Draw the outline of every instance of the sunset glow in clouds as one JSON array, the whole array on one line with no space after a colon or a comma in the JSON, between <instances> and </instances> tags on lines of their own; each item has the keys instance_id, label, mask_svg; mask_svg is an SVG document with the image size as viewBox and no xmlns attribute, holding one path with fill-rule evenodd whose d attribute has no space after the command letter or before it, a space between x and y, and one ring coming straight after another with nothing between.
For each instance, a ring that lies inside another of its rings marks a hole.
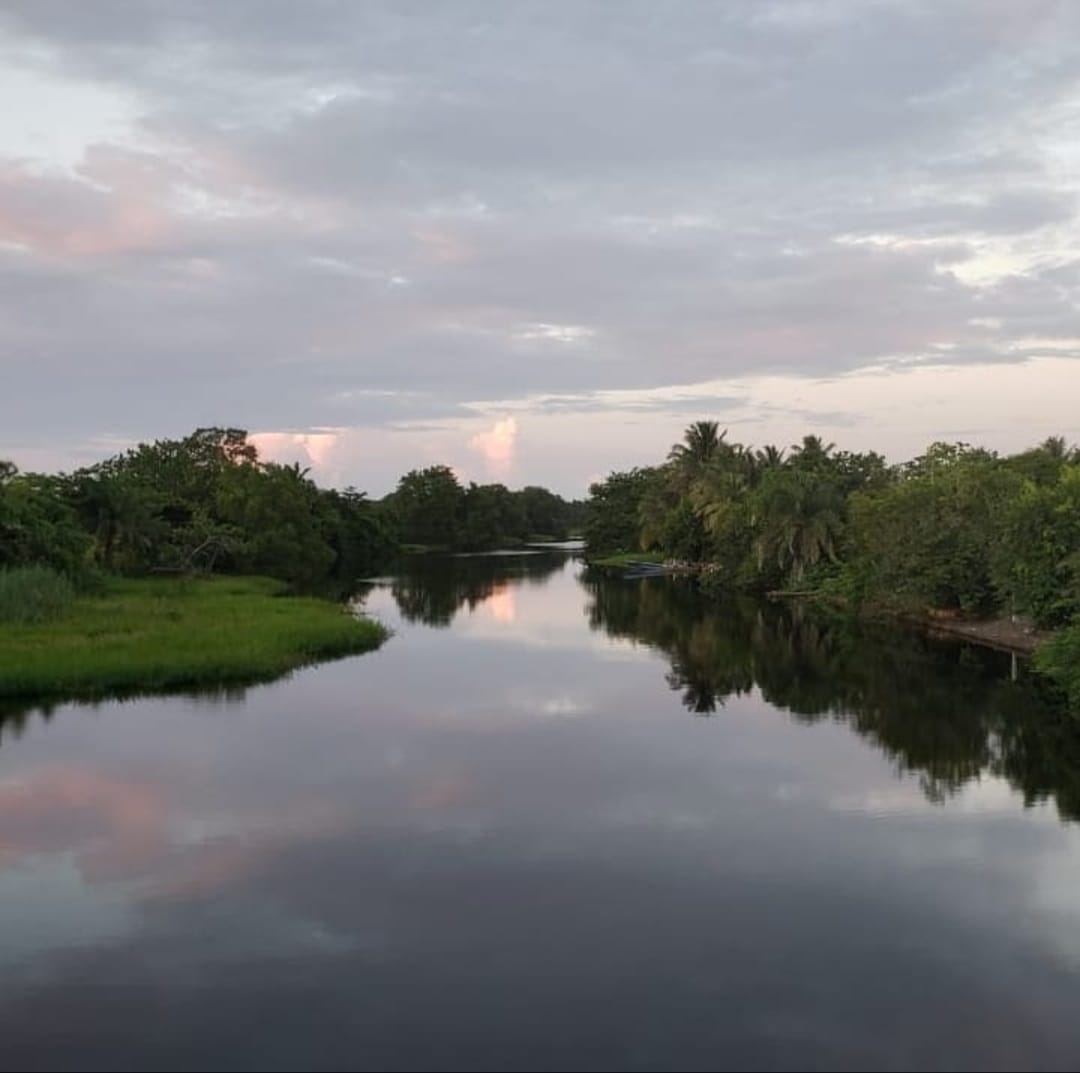
<instances>
[{"instance_id":1,"label":"sunset glow in clouds","mask_svg":"<svg viewBox=\"0 0 1080 1073\"><path fill-rule=\"evenodd\" d=\"M509 417L496 422L490 431L475 434L469 441L470 446L484 457L490 476L504 479L509 475L513 462L518 429L515 418Z\"/></svg>"},{"instance_id":2,"label":"sunset glow in clouds","mask_svg":"<svg viewBox=\"0 0 1080 1073\"><path fill-rule=\"evenodd\" d=\"M0 19L0 456L32 468L74 467L137 441L218 423L250 428L266 456L301 462L319 481L385 493L404 470L443 461L468 479L542 484L579 496L591 474L656 460L690 421L711 416L741 442L788 444L809 430L850 449L882 448L899 460L938 438L975 440L1011 451L1055 433L1080 440L1080 6L1062 3L770 2L667 6L502 4L400 5L128 4L4 4Z\"/></svg>"}]
</instances>

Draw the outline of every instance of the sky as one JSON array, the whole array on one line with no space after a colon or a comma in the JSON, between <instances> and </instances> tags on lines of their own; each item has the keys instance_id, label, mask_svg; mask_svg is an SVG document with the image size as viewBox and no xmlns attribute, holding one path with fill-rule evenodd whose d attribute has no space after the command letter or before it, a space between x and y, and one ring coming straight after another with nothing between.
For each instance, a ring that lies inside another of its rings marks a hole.
<instances>
[{"instance_id":1,"label":"sky","mask_svg":"<svg viewBox=\"0 0 1080 1073\"><path fill-rule=\"evenodd\" d=\"M876 449L897 462L944 438L1015 452L1056 433L1080 441L1080 4L1063 0L786 0L782 2L370 3L233 0L211 3L0 1L0 455L27 469L74 469L142 442L216 424L249 429L265 457L304 464L319 483L385 493L407 469L445 462L465 480L539 483L574 496L611 470L658 462L691 421L714 418L738 443L788 445L810 431L849 450Z\"/></svg>"}]
</instances>

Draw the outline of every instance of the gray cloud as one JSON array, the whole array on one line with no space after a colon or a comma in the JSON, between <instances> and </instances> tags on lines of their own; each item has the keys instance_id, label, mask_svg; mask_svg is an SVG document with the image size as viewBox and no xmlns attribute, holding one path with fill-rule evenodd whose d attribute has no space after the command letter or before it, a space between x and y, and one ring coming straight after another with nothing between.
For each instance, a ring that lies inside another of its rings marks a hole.
<instances>
[{"instance_id":1,"label":"gray cloud","mask_svg":"<svg viewBox=\"0 0 1080 1073\"><path fill-rule=\"evenodd\" d=\"M10 3L0 15L0 57L31 77L69 85L76 127L78 86L92 84L126 101L133 118L127 135L90 144L75 169L62 170L0 146L0 446L63 443L68 450L104 434L147 436L220 420L262 429L395 424L468 417L476 400L544 398L547 411L589 410L605 393L767 373L820 377L893 360L1016 361L1078 335L1077 181L1066 146L1080 124L1080 11L1070 3L847 3L496 5Z\"/></svg>"}]
</instances>

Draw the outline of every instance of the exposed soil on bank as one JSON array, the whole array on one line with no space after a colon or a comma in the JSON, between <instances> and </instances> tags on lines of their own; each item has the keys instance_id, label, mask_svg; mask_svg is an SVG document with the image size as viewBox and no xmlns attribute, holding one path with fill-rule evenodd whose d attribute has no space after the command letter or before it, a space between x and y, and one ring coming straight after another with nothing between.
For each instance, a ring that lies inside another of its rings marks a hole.
<instances>
[{"instance_id":1,"label":"exposed soil on bank","mask_svg":"<svg viewBox=\"0 0 1080 1073\"><path fill-rule=\"evenodd\" d=\"M1020 617L1014 618L972 619L948 612L930 612L921 616L905 616L905 620L922 628L932 635L960 638L1007 651L1030 655L1041 642L1050 636L1049 632L1037 630L1029 621Z\"/></svg>"}]
</instances>

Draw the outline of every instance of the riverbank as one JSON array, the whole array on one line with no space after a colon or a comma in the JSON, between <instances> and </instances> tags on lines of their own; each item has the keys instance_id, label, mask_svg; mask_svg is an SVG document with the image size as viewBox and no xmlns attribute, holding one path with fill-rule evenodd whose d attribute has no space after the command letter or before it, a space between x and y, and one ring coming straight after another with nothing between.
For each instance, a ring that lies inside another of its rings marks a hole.
<instances>
[{"instance_id":1,"label":"riverbank","mask_svg":"<svg viewBox=\"0 0 1080 1073\"><path fill-rule=\"evenodd\" d=\"M977 618L964 616L960 611L929 609L920 612L899 610L887 607L862 609L857 613L834 599L826 599L817 591L786 590L769 592L766 597L773 600L803 600L854 614L856 618L892 620L922 631L931 636L958 639L1021 655L1031 655L1045 641L1054 635L1052 631L1038 630L1024 617L1001 617Z\"/></svg>"},{"instance_id":2,"label":"riverbank","mask_svg":"<svg viewBox=\"0 0 1080 1073\"><path fill-rule=\"evenodd\" d=\"M791 600L808 602L864 618L893 620L935 636L962 640L1025 656L1032 655L1041 644L1053 636L1052 632L1035 629L1027 619L1010 617L978 618L964 617L958 612L929 609L923 612L901 611L889 608L863 609L857 613L819 590L772 590L765 595L772 600ZM710 563L674 562L657 553L622 553L587 559L589 566L611 569L631 569L636 565L654 564L672 574L709 575Z\"/></svg>"},{"instance_id":3,"label":"riverbank","mask_svg":"<svg viewBox=\"0 0 1080 1073\"><path fill-rule=\"evenodd\" d=\"M629 552L625 553L618 553L591 558L586 557L587 566L609 569L625 569L644 564L663 566L666 561L663 555L650 552Z\"/></svg>"},{"instance_id":4,"label":"riverbank","mask_svg":"<svg viewBox=\"0 0 1080 1073\"><path fill-rule=\"evenodd\" d=\"M215 577L194 579L164 578L110 580L104 593L80 598L64 616L43 624L0 626L0 698L87 698L128 693L247 684L277 678L305 664L364 652L378 647L389 634L380 623L353 615L340 605L327 600L286 595L284 583L263 577Z\"/></svg>"},{"instance_id":5,"label":"riverbank","mask_svg":"<svg viewBox=\"0 0 1080 1073\"><path fill-rule=\"evenodd\" d=\"M917 629L931 636L963 640L1019 655L1031 655L1045 641L1053 636L1053 632L1034 628L1030 621L1022 617L1000 617L982 618L966 617L957 611L930 609L920 612L898 610L886 607L865 609L856 612L832 598L825 599L818 591L770 591L766 596L772 600L799 600L829 607L859 618L897 621L908 627Z\"/></svg>"},{"instance_id":6,"label":"riverbank","mask_svg":"<svg viewBox=\"0 0 1080 1073\"><path fill-rule=\"evenodd\" d=\"M902 620L922 629L932 635L960 639L1006 651L1029 656L1046 640L1052 636L1052 632L1036 630L1028 621L1009 618L970 619L941 612L931 611L922 615L901 616Z\"/></svg>"}]
</instances>

